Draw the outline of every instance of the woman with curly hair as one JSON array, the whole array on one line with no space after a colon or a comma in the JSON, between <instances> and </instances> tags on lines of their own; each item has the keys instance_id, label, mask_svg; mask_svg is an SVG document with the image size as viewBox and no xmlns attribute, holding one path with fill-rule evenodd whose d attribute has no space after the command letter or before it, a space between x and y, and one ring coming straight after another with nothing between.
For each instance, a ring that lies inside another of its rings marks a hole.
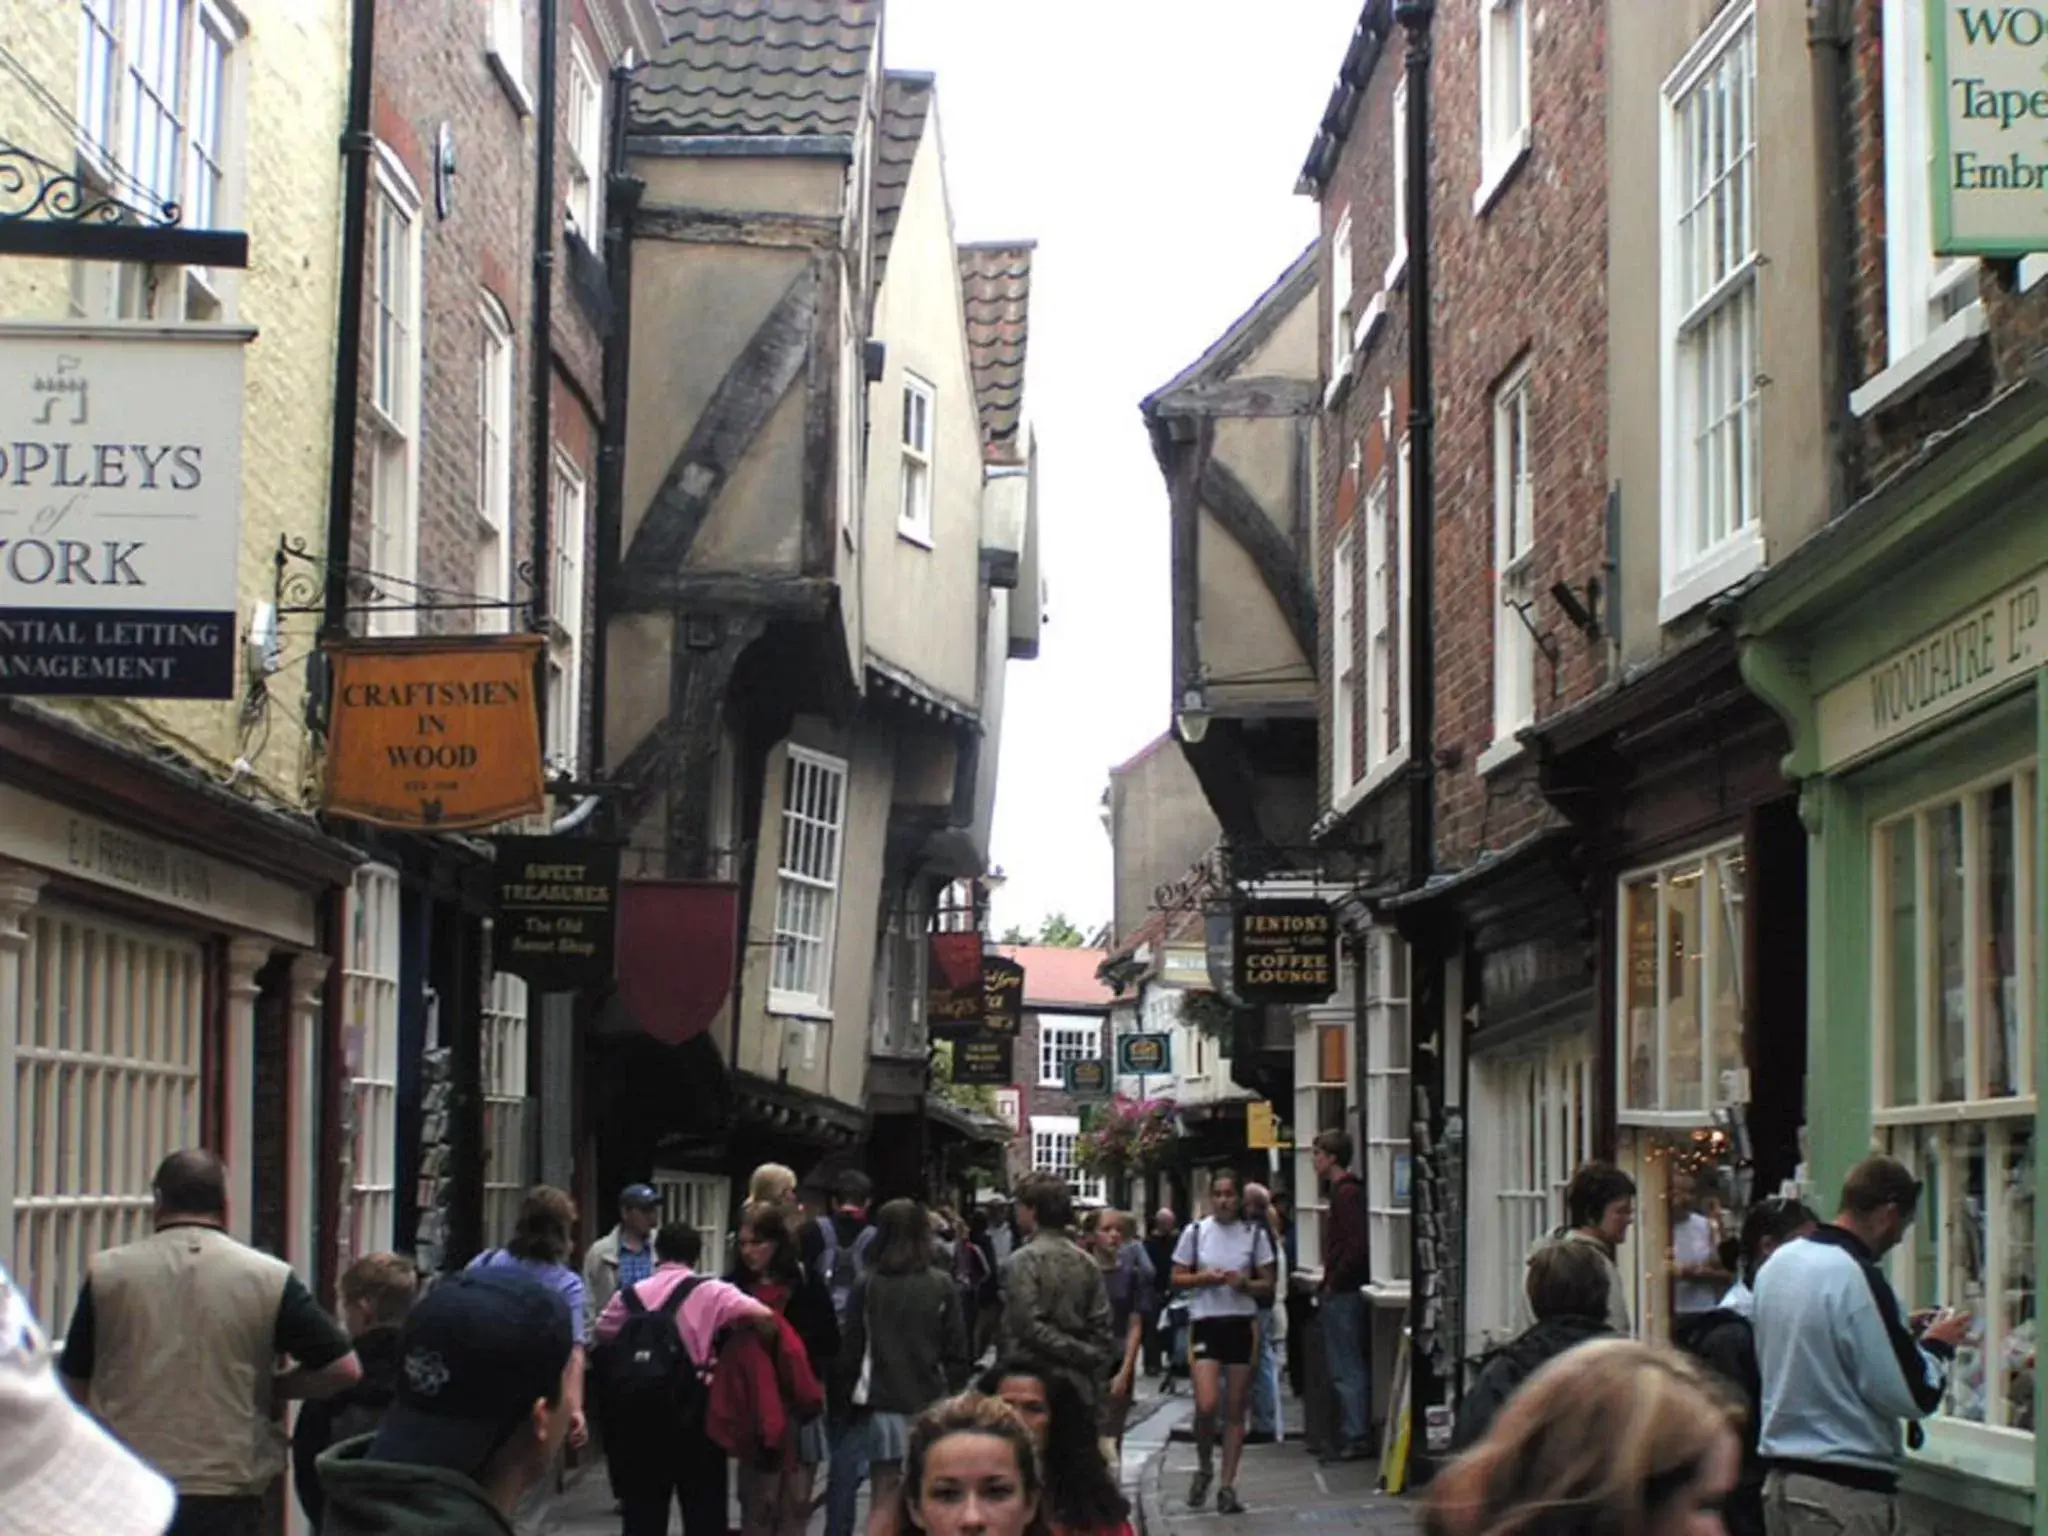
<instances>
[{"instance_id":1,"label":"woman with curly hair","mask_svg":"<svg viewBox=\"0 0 2048 1536\"><path fill-rule=\"evenodd\" d=\"M1006 1403L1030 1431L1044 1470L1046 1520L1054 1536L1132 1536L1130 1506L1102 1452L1095 1416L1077 1385L1065 1375L1024 1359L1001 1361L977 1382L981 1391Z\"/></svg>"},{"instance_id":2,"label":"woman with curly hair","mask_svg":"<svg viewBox=\"0 0 2048 1536\"><path fill-rule=\"evenodd\" d=\"M1740 1409L1718 1381L1674 1351L1621 1338L1585 1343L1544 1365L1510 1398L1483 1439L1440 1474L1430 1492L1424 1527L1427 1536L1726 1536L1721 1510L1741 1472Z\"/></svg>"},{"instance_id":3,"label":"woman with curly hair","mask_svg":"<svg viewBox=\"0 0 2048 1536\"><path fill-rule=\"evenodd\" d=\"M908 1436L893 1524L901 1532L921 1531L926 1536L1053 1536L1045 1518L1040 1460L1026 1425L999 1398L971 1393L937 1403L916 1420Z\"/></svg>"}]
</instances>

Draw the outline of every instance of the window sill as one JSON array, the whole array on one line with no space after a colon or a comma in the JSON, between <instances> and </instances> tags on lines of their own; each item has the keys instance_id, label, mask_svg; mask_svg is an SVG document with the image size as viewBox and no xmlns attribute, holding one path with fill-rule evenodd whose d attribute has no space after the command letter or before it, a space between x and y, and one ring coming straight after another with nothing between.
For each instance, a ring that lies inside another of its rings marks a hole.
<instances>
[{"instance_id":1,"label":"window sill","mask_svg":"<svg viewBox=\"0 0 2048 1536\"><path fill-rule=\"evenodd\" d=\"M1977 299L1939 326L1926 340L1849 394L1852 414L1863 419L1907 399L1963 361L1988 333L1988 319L1983 302Z\"/></svg>"},{"instance_id":2,"label":"window sill","mask_svg":"<svg viewBox=\"0 0 2048 1536\"><path fill-rule=\"evenodd\" d=\"M1355 373L1359 364L1383 327L1388 315L1387 297L1384 290L1374 295L1354 328L1352 348L1346 370L1347 374Z\"/></svg>"},{"instance_id":3,"label":"window sill","mask_svg":"<svg viewBox=\"0 0 2048 1536\"><path fill-rule=\"evenodd\" d=\"M1525 124L1517 137L1514 148L1483 175L1481 183L1473 195L1472 209L1474 218L1485 217L1529 158L1532 142L1530 125Z\"/></svg>"},{"instance_id":4,"label":"window sill","mask_svg":"<svg viewBox=\"0 0 2048 1536\"><path fill-rule=\"evenodd\" d=\"M1335 369L1324 390L1322 403L1325 410L1335 408L1348 392L1351 382L1353 356L1347 356L1340 367Z\"/></svg>"},{"instance_id":5,"label":"window sill","mask_svg":"<svg viewBox=\"0 0 2048 1536\"><path fill-rule=\"evenodd\" d=\"M899 523L896 534L899 540L928 551L934 549L934 539L930 532L921 530L911 525Z\"/></svg>"},{"instance_id":6,"label":"window sill","mask_svg":"<svg viewBox=\"0 0 2048 1536\"><path fill-rule=\"evenodd\" d=\"M532 116L535 111L531 97L518 75L498 49L486 49L486 58L500 86L522 119Z\"/></svg>"},{"instance_id":7,"label":"window sill","mask_svg":"<svg viewBox=\"0 0 2048 1536\"><path fill-rule=\"evenodd\" d=\"M835 1019L832 1009L813 998L803 997L770 991L765 1010L770 1016L830 1024Z\"/></svg>"},{"instance_id":8,"label":"window sill","mask_svg":"<svg viewBox=\"0 0 2048 1536\"><path fill-rule=\"evenodd\" d=\"M1675 575L1668 577L1658 605L1659 624L1671 624L1763 567L1765 551L1760 526L1753 525Z\"/></svg>"},{"instance_id":9,"label":"window sill","mask_svg":"<svg viewBox=\"0 0 2048 1536\"><path fill-rule=\"evenodd\" d=\"M1383 288L1388 291L1398 290L1405 278L1408 265L1408 250L1405 240L1402 247L1394 254L1383 274Z\"/></svg>"},{"instance_id":10,"label":"window sill","mask_svg":"<svg viewBox=\"0 0 2048 1536\"><path fill-rule=\"evenodd\" d=\"M1377 765L1335 800L1331 807L1332 812L1341 816L1349 813L1384 787L1408 765L1409 757L1404 748Z\"/></svg>"},{"instance_id":11,"label":"window sill","mask_svg":"<svg viewBox=\"0 0 2048 1536\"><path fill-rule=\"evenodd\" d=\"M2048 275L2048 253L2034 253L2021 258L2018 265L2018 288L2021 293L2029 291Z\"/></svg>"},{"instance_id":12,"label":"window sill","mask_svg":"<svg viewBox=\"0 0 2048 1536\"><path fill-rule=\"evenodd\" d=\"M1497 739L1480 754L1475 765L1477 772L1483 777L1489 777L1515 763L1525 755L1526 749L1524 744L1513 735Z\"/></svg>"}]
</instances>

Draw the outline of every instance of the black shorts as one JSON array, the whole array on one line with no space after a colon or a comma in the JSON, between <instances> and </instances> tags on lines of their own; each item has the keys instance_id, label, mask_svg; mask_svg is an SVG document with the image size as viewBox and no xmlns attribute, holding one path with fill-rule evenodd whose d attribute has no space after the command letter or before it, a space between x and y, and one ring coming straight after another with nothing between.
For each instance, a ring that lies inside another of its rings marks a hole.
<instances>
[{"instance_id":1,"label":"black shorts","mask_svg":"<svg viewBox=\"0 0 2048 1536\"><path fill-rule=\"evenodd\" d=\"M1191 1360L1207 1361L1226 1366L1246 1366L1252 1362L1255 1318L1247 1315L1195 1320L1191 1326Z\"/></svg>"}]
</instances>

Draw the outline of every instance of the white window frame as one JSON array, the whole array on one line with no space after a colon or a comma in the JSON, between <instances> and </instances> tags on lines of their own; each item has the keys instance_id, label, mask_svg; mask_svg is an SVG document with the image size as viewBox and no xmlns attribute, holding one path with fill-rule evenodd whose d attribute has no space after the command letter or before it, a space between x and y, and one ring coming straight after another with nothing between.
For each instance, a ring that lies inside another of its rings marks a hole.
<instances>
[{"instance_id":1,"label":"white window frame","mask_svg":"<svg viewBox=\"0 0 2048 1536\"><path fill-rule=\"evenodd\" d=\"M1930 166L1934 155L1932 81L1927 0L1882 0L1886 233L1887 368L1857 393L1859 414L1940 373L1940 363L1966 351L1983 332L1983 307L1979 292L1981 265L1977 258L1935 255Z\"/></svg>"},{"instance_id":2,"label":"white window frame","mask_svg":"<svg viewBox=\"0 0 2048 1536\"><path fill-rule=\"evenodd\" d=\"M0 1186L0 1221L5 1223L14 1277L54 1337L62 1337L92 1254L147 1236L152 1226L151 1180L162 1157L201 1141L210 1037L209 956L201 943L180 932L130 923L47 898L24 912L18 1009L10 996L5 1028L15 1032L6 1069L14 1076L4 1100L15 1112L3 1132L15 1149L11 1186Z\"/></svg>"},{"instance_id":3,"label":"white window frame","mask_svg":"<svg viewBox=\"0 0 2048 1536\"><path fill-rule=\"evenodd\" d=\"M152 207L176 203L183 228L231 229L239 217L243 154L243 28L216 0L79 0L79 153L87 178L127 200ZM202 266L158 268L80 262L73 271L79 314L165 321L217 321L230 318L234 275ZM166 31L176 34L169 50L162 45Z\"/></svg>"},{"instance_id":4,"label":"white window frame","mask_svg":"<svg viewBox=\"0 0 2048 1536\"><path fill-rule=\"evenodd\" d=\"M1043 1115L1034 1113L1030 1118L1030 1150L1032 1171L1063 1177L1076 1198L1099 1203L1104 1199L1103 1178L1082 1173L1076 1162L1080 1124L1078 1116Z\"/></svg>"},{"instance_id":5,"label":"white window frame","mask_svg":"<svg viewBox=\"0 0 2048 1536\"><path fill-rule=\"evenodd\" d=\"M2015 1224L2006 1200L1975 1200L1969 1176L1972 1141L1980 1139L1986 1191L1996 1168L2009 1184L2012 1170L2002 1160L2022 1141L2038 1171L2037 1101L2032 1039L2041 976L2037 904L2040 876L2038 768L2027 759L1876 821L1870 828L1873 1035L1872 1120L1887 1148L1925 1182L1919 1215L1888 1262L1894 1285L1908 1309L1946 1304L1971 1311L1977 1331L1963 1345L1942 1410L1927 1421L1926 1459L1997 1467L2000 1477L2031 1478L2034 1430L2004 1423L2005 1400L1986 1387L1981 1420L1955 1414L1968 1351L1996 1361L2004 1357L2006 1277L2015 1270L2038 1279L2031 1215ZM1934 817L1957 805L1962 808L1960 904L1954 946L1958 954L1963 1055L1956 1096L1940 1080L1944 1005L1951 990L1939 963L1945 947L1936 885ZM2012 978L2008 981L1985 967L1995 941L1983 878L1991 795L2010 787ZM1913 843L1913 1018L1897 1018L1891 836L1910 826ZM1992 1092L1987 998L2008 988L2002 1048L2010 1069L2010 1093ZM1895 1091L1894 1041L1903 1028L1913 1033L1913 1096L1908 1102ZM1974 1287L1967 1271L1973 1253L1981 1257ZM2021 1182L2040 1198L2037 1171Z\"/></svg>"},{"instance_id":6,"label":"white window frame","mask_svg":"<svg viewBox=\"0 0 2048 1536\"><path fill-rule=\"evenodd\" d=\"M585 620L584 560L587 535L588 479L580 466L558 446L552 456L549 613L547 755L551 766L574 775L581 761Z\"/></svg>"},{"instance_id":7,"label":"white window frame","mask_svg":"<svg viewBox=\"0 0 2048 1536\"><path fill-rule=\"evenodd\" d=\"M483 1178L484 1243L500 1246L511 1237L525 1191L533 1183L527 1132L530 1115L528 1056L530 991L526 979L504 972L494 972L486 977L482 1017L483 1132L486 1156Z\"/></svg>"},{"instance_id":8,"label":"white window frame","mask_svg":"<svg viewBox=\"0 0 2048 1536\"><path fill-rule=\"evenodd\" d=\"M915 881L887 909L878 955L878 980L872 1005L871 1054L879 1058L924 1060L930 1049L925 1017L930 932L936 931L927 896Z\"/></svg>"},{"instance_id":9,"label":"white window frame","mask_svg":"<svg viewBox=\"0 0 2048 1536\"><path fill-rule=\"evenodd\" d=\"M1065 1066L1069 1061L1099 1058L1102 1054L1102 1020L1042 1013L1039 1017L1038 1051L1039 1059L1038 1086L1043 1089L1066 1090Z\"/></svg>"},{"instance_id":10,"label":"white window frame","mask_svg":"<svg viewBox=\"0 0 2048 1536\"><path fill-rule=\"evenodd\" d=\"M1759 275L1762 267L1757 200L1757 32L1755 0L1744 0L1720 13L1664 82L1661 95L1660 264L1662 275L1661 414L1663 439L1660 622L1670 623L1762 566ZM1708 187L1688 189L1695 158L1687 150L1687 130L1694 109L1710 111L1731 84L1742 102L1748 144L1711 171ZM1688 275L1688 235L1699 274Z\"/></svg>"},{"instance_id":11,"label":"white window frame","mask_svg":"<svg viewBox=\"0 0 2048 1536\"><path fill-rule=\"evenodd\" d=\"M1530 0L1477 0L1479 14L1481 178L1472 203L1475 215L1484 214L1528 154L1532 141Z\"/></svg>"},{"instance_id":12,"label":"white window frame","mask_svg":"<svg viewBox=\"0 0 2048 1536\"><path fill-rule=\"evenodd\" d=\"M1412 697L1412 660L1409 641L1409 626L1413 596L1409 555L1412 531L1412 461L1410 436L1404 434L1398 447L1396 484L1397 502L1396 535L1399 542L1393 556L1397 569L1398 631L1395 642L1399 655L1398 676L1399 698L1396 713L1397 728L1392 755L1405 755L1410 740Z\"/></svg>"},{"instance_id":13,"label":"white window frame","mask_svg":"<svg viewBox=\"0 0 2048 1536\"><path fill-rule=\"evenodd\" d=\"M396 1241L398 1110L402 953L402 884L397 869L367 863L355 870L345 903L343 977L343 1032L347 1065L350 1129L347 1177L349 1258L391 1249Z\"/></svg>"},{"instance_id":14,"label":"white window frame","mask_svg":"<svg viewBox=\"0 0 2048 1536\"><path fill-rule=\"evenodd\" d=\"M525 25L523 0L484 0L486 7L485 56L521 117L532 115L533 105L525 74Z\"/></svg>"},{"instance_id":15,"label":"white window frame","mask_svg":"<svg viewBox=\"0 0 2048 1536\"><path fill-rule=\"evenodd\" d=\"M1515 605L1535 603L1535 479L1533 465L1533 377L1530 363L1524 362L1511 371L1495 390L1492 405L1494 449L1494 697L1493 732L1496 745L1514 741L1518 731L1534 723L1537 646L1529 623Z\"/></svg>"},{"instance_id":16,"label":"white window frame","mask_svg":"<svg viewBox=\"0 0 2048 1536\"><path fill-rule=\"evenodd\" d=\"M1333 390L1347 376L1353 353L1353 334L1356 321L1353 226L1351 209L1347 206L1339 217L1330 241L1329 313L1331 330L1329 381Z\"/></svg>"},{"instance_id":17,"label":"white window frame","mask_svg":"<svg viewBox=\"0 0 2048 1536\"><path fill-rule=\"evenodd\" d=\"M702 1241L704 1269L713 1274L726 1245L731 1188L727 1175L695 1173L656 1169L650 1180L660 1199L661 1221L695 1227Z\"/></svg>"},{"instance_id":18,"label":"white window frame","mask_svg":"<svg viewBox=\"0 0 2048 1536\"><path fill-rule=\"evenodd\" d=\"M372 440L371 449L368 569L374 582L396 602L410 604L416 592L418 552L418 499L422 349L422 206L418 191L395 154L380 143L373 170L370 221L368 316L371 344L367 406ZM417 632L417 613L394 608L372 609L365 622L372 636L403 636Z\"/></svg>"},{"instance_id":19,"label":"white window frame","mask_svg":"<svg viewBox=\"0 0 2048 1536\"><path fill-rule=\"evenodd\" d=\"M933 512L935 481L936 388L932 383L907 370L902 377L900 431L900 488L897 525L899 537L930 549L934 541Z\"/></svg>"},{"instance_id":20,"label":"white window frame","mask_svg":"<svg viewBox=\"0 0 2048 1536\"><path fill-rule=\"evenodd\" d=\"M1365 934L1366 1092L1360 1116L1366 1153L1364 1170L1370 1225L1371 1280L1376 1287L1406 1289L1410 1274L1410 1224L1412 1204L1408 949L1394 931L1375 927Z\"/></svg>"},{"instance_id":21,"label":"white window frame","mask_svg":"<svg viewBox=\"0 0 2048 1536\"><path fill-rule=\"evenodd\" d=\"M1625 873L1617 883L1618 942L1615 960L1620 1037L1615 1063L1617 1120L1621 1125L1683 1129L1717 1124L1717 1109L1749 1100L1743 1029L1748 940L1746 851L1738 837ZM1681 989L1692 1014L1698 1049L1697 1074L1681 1085L1672 1057L1677 1019L1674 993ZM1695 933L1700 936L1696 956L1688 950L1684 933L1673 932L1673 892L1698 882ZM1637 997L1649 996L1647 1034L1652 1043L1648 1086L1634 1082ZM1713 1006L1724 981L1732 983L1734 997L1733 1042L1716 1042ZM1646 891L1652 904L1650 930L1640 935L1634 929L1632 895ZM1690 1090L1691 1104L1678 1104L1681 1086ZM1682 963L1687 980L1680 981L1673 968ZM1647 975L1635 970L1647 958Z\"/></svg>"},{"instance_id":22,"label":"white window frame","mask_svg":"<svg viewBox=\"0 0 2048 1536\"><path fill-rule=\"evenodd\" d=\"M786 745L768 1010L774 1014L830 1019L837 922L850 784L848 761L791 743Z\"/></svg>"},{"instance_id":23,"label":"white window frame","mask_svg":"<svg viewBox=\"0 0 2048 1536\"><path fill-rule=\"evenodd\" d=\"M1580 1030L1551 1035L1514 1048L1476 1053L1471 1059L1472 1105L1470 1123L1488 1130L1471 1142L1469 1171L1471 1256L1466 1348L1468 1356L1507 1341L1525 1327L1528 1308L1522 1286L1527 1252L1563 1219L1563 1194L1573 1172L1593 1156L1597 1123L1597 1057L1590 1032Z\"/></svg>"},{"instance_id":24,"label":"white window frame","mask_svg":"<svg viewBox=\"0 0 2048 1536\"><path fill-rule=\"evenodd\" d=\"M1350 945L1340 946L1336 989L1330 1002L1298 1010L1296 1020L1293 1119L1296 1188L1300 1191L1297 1243L1299 1266L1306 1271L1322 1269L1327 1193L1314 1172L1314 1137L1327 1127L1323 1098L1326 1093L1340 1098L1344 1106L1338 1127L1353 1135L1354 1145L1365 1145L1361 1123L1363 1116L1355 1070L1356 1054L1355 964ZM1341 1068L1336 1077L1325 1074L1322 1041L1325 1030L1334 1030L1342 1037Z\"/></svg>"},{"instance_id":25,"label":"white window frame","mask_svg":"<svg viewBox=\"0 0 2048 1536\"><path fill-rule=\"evenodd\" d=\"M1356 745L1357 638L1356 633L1356 522L1337 535L1332 555L1332 640L1333 652L1330 727L1331 803L1341 801L1358 781L1358 756Z\"/></svg>"},{"instance_id":26,"label":"white window frame","mask_svg":"<svg viewBox=\"0 0 2048 1536\"><path fill-rule=\"evenodd\" d=\"M477 533L474 595L478 602L510 602L514 564L512 515L513 455L514 344L510 319L495 296L485 291L479 302L480 343L478 385ZM507 632L513 627L510 607L494 609L477 608L472 615L477 632Z\"/></svg>"},{"instance_id":27,"label":"white window frame","mask_svg":"<svg viewBox=\"0 0 2048 1536\"><path fill-rule=\"evenodd\" d=\"M603 253L604 163L604 83L579 32L570 30L566 136L568 187L566 214L568 224L594 254Z\"/></svg>"},{"instance_id":28,"label":"white window frame","mask_svg":"<svg viewBox=\"0 0 2048 1536\"><path fill-rule=\"evenodd\" d=\"M1407 207L1409 186L1407 145L1408 129L1407 83L1405 77L1396 80L1390 106L1391 183L1392 187L1390 222L1392 236L1390 257L1383 278L1383 288L1394 290L1404 279L1408 262Z\"/></svg>"},{"instance_id":29,"label":"white window frame","mask_svg":"<svg viewBox=\"0 0 2048 1536\"><path fill-rule=\"evenodd\" d=\"M1365 769L1369 775L1396 751L1400 724L1395 703L1390 697L1396 658L1389 554L1391 477L1383 473L1375 478L1363 508L1366 545L1365 629L1367 657Z\"/></svg>"}]
</instances>

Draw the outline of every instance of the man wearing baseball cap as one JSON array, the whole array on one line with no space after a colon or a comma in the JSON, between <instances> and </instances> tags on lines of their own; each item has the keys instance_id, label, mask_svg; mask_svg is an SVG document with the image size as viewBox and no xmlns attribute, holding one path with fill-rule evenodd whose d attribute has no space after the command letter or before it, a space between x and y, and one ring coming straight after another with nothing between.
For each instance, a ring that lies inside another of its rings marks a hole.
<instances>
[{"instance_id":1,"label":"man wearing baseball cap","mask_svg":"<svg viewBox=\"0 0 2048 1536\"><path fill-rule=\"evenodd\" d=\"M576 1341L564 1298L514 1267L467 1270L444 1279L414 1308L402 1330L397 1394L378 1433L337 1446L320 1457L317 1466L327 1502L323 1536L512 1536L512 1512L526 1492L548 1472L570 1429L568 1378Z\"/></svg>"},{"instance_id":2,"label":"man wearing baseball cap","mask_svg":"<svg viewBox=\"0 0 2048 1536\"><path fill-rule=\"evenodd\" d=\"M59 1381L52 1350L19 1290L0 1268L0 1536L70 1536L85 1531L97 1536L162 1536L171 1521L177 1497L171 1485L110 1436L95 1420L75 1406Z\"/></svg>"}]
</instances>

